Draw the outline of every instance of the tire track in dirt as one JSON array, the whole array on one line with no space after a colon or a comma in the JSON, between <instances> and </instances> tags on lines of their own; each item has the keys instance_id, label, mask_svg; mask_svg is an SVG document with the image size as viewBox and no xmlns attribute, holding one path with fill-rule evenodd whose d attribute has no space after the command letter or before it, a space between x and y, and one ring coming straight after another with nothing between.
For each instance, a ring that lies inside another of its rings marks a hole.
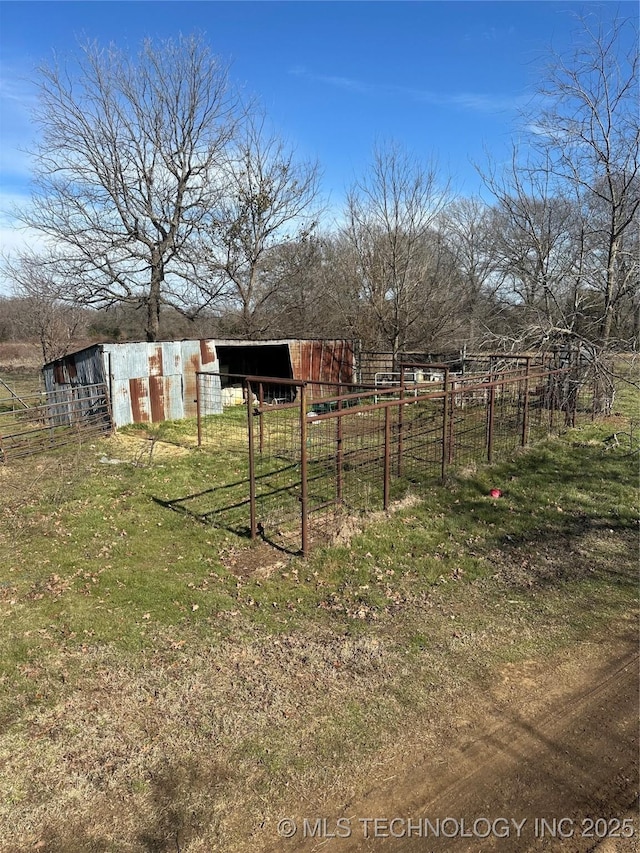
<instances>
[{"instance_id":1,"label":"tire track in dirt","mask_svg":"<svg viewBox=\"0 0 640 853\"><path fill-rule=\"evenodd\" d=\"M478 702L465 707L465 716L476 715L474 737L451 739L439 753L432 749L408 766L398 767L394 781L371 791L363 801L344 812L345 823L337 827L335 812L313 837L299 825L296 837L279 845L279 850L354 853L527 853L531 851L561 851L565 853L631 853L638 850L638 748L639 658L636 637L625 637L606 649L596 648L589 655L586 644L556 669L555 663L530 662L528 667L511 669L505 683L493 685ZM635 838L601 838L602 833L616 833L617 821L629 821L617 830L624 835L632 824ZM350 838L330 837L346 831L350 827Z\"/></svg>"}]
</instances>

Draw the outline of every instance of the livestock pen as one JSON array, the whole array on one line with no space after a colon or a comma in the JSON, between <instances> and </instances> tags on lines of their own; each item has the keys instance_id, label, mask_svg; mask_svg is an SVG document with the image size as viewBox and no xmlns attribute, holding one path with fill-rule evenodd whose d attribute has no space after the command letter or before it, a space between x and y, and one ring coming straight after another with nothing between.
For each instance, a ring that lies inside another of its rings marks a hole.
<instances>
[{"instance_id":1,"label":"livestock pen","mask_svg":"<svg viewBox=\"0 0 640 853\"><path fill-rule=\"evenodd\" d=\"M446 364L401 365L398 382L383 387L350 383L321 383L254 375L225 375L201 372L197 375L198 444L206 452L216 452L226 473L215 488L171 501L172 508L268 541L285 550L307 554L313 542L332 538L346 517L389 508L393 500L404 497L413 485L444 480L449 470L481 462L491 462L554 431L593 419L601 409L601 391L596 373L578 365L552 368L526 356L513 365L492 363L480 373L455 375ZM238 391L236 405L223 406L222 415L207 415L224 386L232 383Z\"/></svg>"}]
</instances>

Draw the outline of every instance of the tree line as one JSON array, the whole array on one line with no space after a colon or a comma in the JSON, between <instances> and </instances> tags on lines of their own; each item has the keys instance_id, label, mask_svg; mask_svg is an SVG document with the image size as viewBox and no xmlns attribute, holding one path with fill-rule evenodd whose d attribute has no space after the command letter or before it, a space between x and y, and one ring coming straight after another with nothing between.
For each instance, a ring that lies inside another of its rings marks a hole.
<instances>
[{"instance_id":1,"label":"tree line","mask_svg":"<svg viewBox=\"0 0 640 853\"><path fill-rule=\"evenodd\" d=\"M32 203L19 213L23 223L42 235L41 248L5 258L4 272L15 288L2 305L0 336L38 337L45 357L54 357L84 334L115 339L214 336L258 338L291 337L345 337L361 339L364 348L393 352L491 347L518 350L560 345L587 346L595 352L634 347L640 330L638 120L638 44L634 21L619 19L608 29L583 19L571 55L552 55L522 125L527 129L507 165L477 164L485 187L482 197L458 197L435 160L410 153L394 140L378 142L369 163L347 192L338 222L329 225L322 198L320 164L298 159L294 148L272 130L260 106L244 101L232 84L227 67L198 35L156 43L146 39L136 57L89 42L73 68L46 66L39 71L38 141Z\"/></svg>"}]
</instances>

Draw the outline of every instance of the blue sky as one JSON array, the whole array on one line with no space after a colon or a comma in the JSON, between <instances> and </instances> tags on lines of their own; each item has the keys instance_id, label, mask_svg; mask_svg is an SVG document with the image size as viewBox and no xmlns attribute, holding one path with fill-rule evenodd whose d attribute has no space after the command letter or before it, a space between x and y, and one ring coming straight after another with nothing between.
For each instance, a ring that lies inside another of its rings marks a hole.
<instances>
[{"instance_id":1,"label":"blue sky","mask_svg":"<svg viewBox=\"0 0 640 853\"><path fill-rule=\"evenodd\" d=\"M340 208L347 186L368 164L375 139L393 138L422 158L435 157L461 194L477 193L481 183L472 163L485 163L487 151L497 163L508 156L510 141L517 130L517 108L527 103L549 46L561 51L570 47L577 14L590 14L604 21L618 14L637 15L637 3L525 2L259 2L4 2L0 2L0 232L5 247L23 239L14 228L7 209L28 192L29 163L19 149L27 145L35 132L28 113L35 100L34 67L57 54L74 53L79 39L93 38L135 51L143 36L164 37L196 30L204 33L214 52L232 62L232 79L260 99L277 129L296 146L301 158L317 158L324 172L323 187L334 209Z\"/></svg>"}]
</instances>

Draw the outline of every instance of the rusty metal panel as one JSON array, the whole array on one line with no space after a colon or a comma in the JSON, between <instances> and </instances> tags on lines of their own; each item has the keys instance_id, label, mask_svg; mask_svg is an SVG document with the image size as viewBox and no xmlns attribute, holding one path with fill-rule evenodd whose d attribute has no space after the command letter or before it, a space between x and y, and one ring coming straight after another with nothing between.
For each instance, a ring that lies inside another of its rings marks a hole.
<instances>
[{"instance_id":1,"label":"rusty metal panel","mask_svg":"<svg viewBox=\"0 0 640 853\"><path fill-rule=\"evenodd\" d=\"M101 345L94 345L45 364L42 371L45 387L49 392L55 390L61 386L70 385L74 386L99 384L105 382L105 373L102 361Z\"/></svg>"},{"instance_id":2,"label":"rusty metal panel","mask_svg":"<svg viewBox=\"0 0 640 853\"><path fill-rule=\"evenodd\" d=\"M342 352L342 348L340 340L333 342L327 342L327 346L323 350L321 355L322 363L322 374L325 381L336 383L340 381L340 363Z\"/></svg>"},{"instance_id":3,"label":"rusty metal panel","mask_svg":"<svg viewBox=\"0 0 640 853\"><path fill-rule=\"evenodd\" d=\"M299 379L303 377L304 369L302 362L302 345L300 341L291 341L288 346L292 372L292 378Z\"/></svg>"},{"instance_id":4,"label":"rusty metal panel","mask_svg":"<svg viewBox=\"0 0 640 853\"><path fill-rule=\"evenodd\" d=\"M168 420L176 420L185 417L182 392L183 386L183 378L181 374L175 374L163 377L164 389L164 404L165 418Z\"/></svg>"},{"instance_id":5,"label":"rusty metal panel","mask_svg":"<svg viewBox=\"0 0 640 853\"><path fill-rule=\"evenodd\" d=\"M312 364L312 369L314 377L317 381L321 381L325 378L323 375L323 364L324 342L315 341L313 345L312 352L313 363Z\"/></svg>"},{"instance_id":6,"label":"rusty metal panel","mask_svg":"<svg viewBox=\"0 0 640 853\"><path fill-rule=\"evenodd\" d=\"M340 361L338 369L338 373L339 381L351 383L355 381L355 368L356 368L354 347L352 341L341 340Z\"/></svg>"},{"instance_id":7,"label":"rusty metal panel","mask_svg":"<svg viewBox=\"0 0 640 853\"><path fill-rule=\"evenodd\" d=\"M149 402L149 382L147 378L129 378L129 387L131 403L131 409L134 423L145 423L150 421Z\"/></svg>"},{"instance_id":8,"label":"rusty metal panel","mask_svg":"<svg viewBox=\"0 0 640 853\"><path fill-rule=\"evenodd\" d=\"M154 423L160 422L166 420L165 409L165 398L164 377L156 375L151 375L148 381L150 405L151 419Z\"/></svg>"},{"instance_id":9,"label":"rusty metal panel","mask_svg":"<svg viewBox=\"0 0 640 853\"><path fill-rule=\"evenodd\" d=\"M289 342L289 349L293 372L293 378L327 383L352 382L354 378L354 358L353 347L349 341L341 340L299 340Z\"/></svg>"},{"instance_id":10,"label":"rusty metal panel","mask_svg":"<svg viewBox=\"0 0 640 853\"><path fill-rule=\"evenodd\" d=\"M196 417L196 372L202 369L201 362L200 341L181 341L182 371L183 382L182 391L183 413L182 418Z\"/></svg>"},{"instance_id":11,"label":"rusty metal panel","mask_svg":"<svg viewBox=\"0 0 640 853\"><path fill-rule=\"evenodd\" d=\"M149 376L161 376L164 374L163 367L163 344L156 344L152 345L149 345L148 368Z\"/></svg>"},{"instance_id":12,"label":"rusty metal panel","mask_svg":"<svg viewBox=\"0 0 640 853\"><path fill-rule=\"evenodd\" d=\"M110 381L111 405L113 421L116 428L133 422L133 417L131 403L131 398L129 384L129 380L114 380Z\"/></svg>"},{"instance_id":13,"label":"rusty metal panel","mask_svg":"<svg viewBox=\"0 0 640 853\"><path fill-rule=\"evenodd\" d=\"M294 342L299 350L299 371L297 375L294 372L294 378L306 380L312 378L312 361L311 342L305 341Z\"/></svg>"},{"instance_id":14,"label":"rusty metal panel","mask_svg":"<svg viewBox=\"0 0 640 853\"><path fill-rule=\"evenodd\" d=\"M103 344L104 352L111 356L111 372L115 380L123 379L142 378L149 376L149 345L145 342L133 342L120 344Z\"/></svg>"},{"instance_id":15,"label":"rusty metal panel","mask_svg":"<svg viewBox=\"0 0 640 853\"><path fill-rule=\"evenodd\" d=\"M178 375L182 374L182 364L181 341L162 342L162 348L163 368L162 372L163 376Z\"/></svg>"},{"instance_id":16,"label":"rusty metal panel","mask_svg":"<svg viewBox=\"0 0 640 853\"><path fill-rule=\"evenodd\" d=\"M200 340L200 356L202 369L208 370L213 370L213 365L217 360L216 348L213 340Z\"/></svg>"}]
</instances>

